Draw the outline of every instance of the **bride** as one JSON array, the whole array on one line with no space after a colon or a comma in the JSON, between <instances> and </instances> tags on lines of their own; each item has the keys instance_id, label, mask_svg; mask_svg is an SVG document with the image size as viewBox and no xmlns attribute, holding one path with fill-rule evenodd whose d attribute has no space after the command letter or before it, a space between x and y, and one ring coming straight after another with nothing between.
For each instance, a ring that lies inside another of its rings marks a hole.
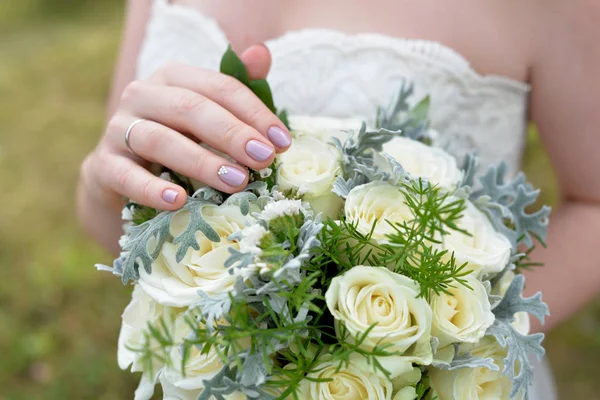
<instances>
[{"instance_id":1,"label":"bride","mask_svg":"<svg viewBox=\"0 0 600 400\"><path fill-rule=\"evenodd\" d=\"M186 202L183 188L155 177L144 168L154 161L226 192L234 192L247 184L246 170L196 144L202 140L246 166L259 170L271 164L275 153L286 151L292 140L284 125L241 84L217 73L219 60L229 42L241 56L253 79L268 76L277 104L292 114L337 117L372 116L379 105L386 105L405 79L415 84L416 98L431 94L431 123L459 152L475 149L486 163L505 160L513 172L519 167L528 117L537 123L561 184L562 203L555 211L548 240L548 250L535 252L536 259L547 264L543 272L528 276L529 291L542 290L553 314L544 329L550 329L576 310L600 289L600 270L595 260L596 232L600 227L600 160L598 156L600 115L595 109L600 101L600 49L597 45L600 6L591 0L556 1L442 0L327 0L281 1L131 0L128 5L126 28L109 109L111 118L102 140L82 165L79 195L79 212L84 225L101 244L116 251L121 228L120 214L123 196L156 208L174 210ZM556 398L549 375L542 365L538 370L534 399L546 400Z\"/></svg>"}]
</instances>

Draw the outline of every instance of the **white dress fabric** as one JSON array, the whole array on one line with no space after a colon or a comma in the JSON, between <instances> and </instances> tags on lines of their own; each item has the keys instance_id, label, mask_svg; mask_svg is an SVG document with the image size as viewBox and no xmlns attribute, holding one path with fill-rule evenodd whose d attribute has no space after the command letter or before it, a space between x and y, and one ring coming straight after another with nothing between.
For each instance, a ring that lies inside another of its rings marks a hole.
<instances>
[{"instance_id":1,"label":"white dress fabric","mask_svg":"<svg viewBox=\"0 0 600 400\"><path fill-rule=\"evenodd\" d=\"M484 163L506 162L511 173L518 171L525 139L527 102L530 88L527 84L501 76L483 76L477 73L460 54L437 42L403 39L377 34L348 34L332 30L311 28L289 32L265 43L271 51L273 62L268 78L277 106L287 110L289 114L349 118L361 117L372 121L378 106L387 106L404 81L414 83L416 102L426 95L431 95L430 117L433 129L448 140L449 148L458 155L475 150ZM171 60L217 71L221 57L228 45L226 36L215 20L191 8L172 4L165 0L156 0L147 28L146 36L138 62L138 79L144 79ZM550 373L546 366L540 366L531 400L551 400L556 398Z\"/></svg>"}]
</instances>

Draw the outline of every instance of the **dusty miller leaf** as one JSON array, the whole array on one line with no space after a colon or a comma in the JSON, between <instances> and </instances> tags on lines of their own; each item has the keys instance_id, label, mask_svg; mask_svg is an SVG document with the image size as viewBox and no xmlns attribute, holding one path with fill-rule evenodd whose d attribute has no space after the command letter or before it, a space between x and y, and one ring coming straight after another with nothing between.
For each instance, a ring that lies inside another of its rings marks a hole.
<instances>
[{"instance_id":1,"label":"dusty miller leaf","mask_svg":"<svg viewBox=\"0 0 600 400\"><path fill-rule=\"evenodd\" d=\"M357 134L352 132L348 135L343 143L337 138L332 138L332 143L339 151L341 155L341 162L343 169L343 176L338 177L334 183L333 192L345 198L352 188L373 181L395 181L398 179L396 173L403 170L401 166L396 162L392 163L389 157L385 158L390 164L391 173L382 170L375 164L374 157L374 152L380 152L385 144L395 137L402 136L402 132L398 131L390 131L383 129L376 131L368 131L364 122Z\"/></svg>"},{"instance_id":2,"label":"dusty miller leaf","mask_svg":"<svg viewBox=\"0 0 600 400\"><path fill-rule=\"evenodd\" d=\"M276 292L280 290L282 284L293 285L302 281L301 266L313 256L312 250L320 245L318 236L324 226L319 215L314 219L306 218L300 230L297 242L297 246L300 251L298 255L286 261L283 266L274 272L269 282L265 282L263 286L255 290L258 295L270 293L272 291Z\"/></svg>"},{"instance_id":3,"label":"dusty miller leaf","mask_svg":"<svg viewBox=\"0 0 600 400\"><path fill-rule=\"evenodd\" d=\"M204 319L207 329L212 330L217 324L221 320L227 316L231 309L232 303L232 299L229 293L220 293L212 296L202 291L198 291L198 293L201 298L190 306L189 311L197 310Z\"/></svg>"},{"instance_id":4,"label":"dusty miller leaf","mask_svg":"<svg viewBox=\"0 0 600 400\"><path fill-rule=\"evenodd\" d=\"M528 355L536 355L540 360L545 352L541 344L545 335L539 333L525 336L520 334L512 325L517 312L527 312L534 316L543 323L545 316L549 314L547 305L542 302L540 292L529 298L523 298L522 295L525 279L523 275L517 275L511 283L504 297L492 310L496 318L486 334L493 335L500 345L507 348L507 356L504 361L504 367L503 374L509 377L513 383L512 390L510 396L514 397L521 392L525 393L525 400L528 399L527 391L533 382L533 368L529 361Z\"/></svg>"},{"instance_id":5,"label":"dusty miller leaf","mask_svg":"<svg viewBox=\"0 0 600 400\"><path fill-rule=\"evenodd\" d=\"M196 232L200 231L204 234L206 238L213 242L220 242L220 238L218 234L210 224L203 218L202 210L205 206L214 203L190 198L187 203L180 209L189 211L190 217L189 223L185 229L181 234L174 238L173 243L181 245L177 248L176 256L176 260L178 263L182 261L190 247L197 251L201 248L200 247L196 237Z\"/></svg>"},{"instance_id":6,"label":"dusty miller leaf","mask_svg":"<svg viewBox=\"0 0 600 400\"><path fill-rule=\"evenodd\" d=\"M255 385L251 385L245 386L235 381L236 377L236 369L226 365L215 376L210 379L202 381L204 388L201 392L197 400L226 400L226 396L238 392L244 393L248 399L254 399L275 400L277 397L269 393Z\"/></svg>"},{"instance_id":7,"label":"dusty miller leaf","mask_svg":"<svg viewBox=\"0 0 600 400\"><path fill-rule=\"evenodd\" d=\"M190 197L201 200L209 201L216 204L220 204L223 200L223 193L213 188L207 187L201 187Z\"/></svg>"},{"instance_id":8,"label":"dusty miller leaf","mask_svg":"<svg viewBox=\"0 0 600 400\"><path fill-rule=\"evenodd\" d=\"M523 243L528 247L533 247L533 237L544 243L547 234L548 222L550 207L544 206L534 213L527 213L527 208L535 203L540 191L534 190L532 186L526 182L525 175L521 173L509 181L505 181L506 169L505 162L498 165L489 167L485 174L479 178L482 188L471 195L475 204L489 216L495 228L509 239L513 245L513 249L517 248L518 244ZM510 221L510 226L506 224L506 220Z\"/></svg>"},{"instance_id":9,"label":"dusty miller leaf","mask_svg":"<svg viewBox=\"0 0 600 400\"><path fill-rule=\"evenodd\" d=\"M265 383L267 379L267 368L265 364L265 359L261 353L255 353L246 355L241 371L237 371L239 376L238 381L244 386L250 386L254 385L259 386Z\"/></svg>"},{"instance_id":10,"label":"dusty miller leaf","mask_svg":"<svg viewBox=\"0 0 600 400\"><path fill-rule=\"evenodd\" d=\"M472 188L474 185L479 166L479 162L477 157L474 153L470 153L465 156L463 163L462 169L464 172L463 178L458 187L467 187Z\"/></svg>"},{"instance_id":11,"label":"dusty miller leaf","mask_svg":"<svg viewBox=\"0 0 600 400\"><path fill-rule=\"evenodd\" d=\"M128 253L125 259L122 263L122 280L124 284L131 280L137 280L139 277L139 266L141 265L147 273L151 273L153 261L157 258L164 243L171 240L170 223L174 213L164 211L151 220L147 221L140 225L133 225L127 228L129 238L123 247L123 251ZM151 252L148 247L152 239L155 243Z\"/></svg>"},{"instance_id":12,"label":"dusty miller leaf","mask_svg":"<svg viewBox=\"0 0 600 400\"><path fill-rule=\"evenodd\" d=\"M480 367L489 369L493 371L498 371L499 367L494 362L493 358L485 358L474 356L469 352L459 353L459 348L458 344L454 344L455 355L450 363L442 362L436 362L432 365L436 368L443 370L448 370L448 371L466 368L480 368Z\"/></svg>"},{"instance_id":13,"label":"dusty miller leaf","mask_svg":"<svg viewBox=\"0 0 600 400\"><path fill-rule=\"evenodd\" d=\"M376 127L385 129L391 131L403 131L403 136L414 140L425 141L428 139L428 134L429 124L428 117L430 105L430 98L426 97L411 108L408 100L414 95L414 85L403 82L399 93L388 109L379 108Z\"/></svg>"},{"instance_id":14,"label":"dusty miller leaf","mask_svg":"<svg viewBox=\"0 0 600 400\"><path fill-rule=\"evenodd\" d=\"M353 178L345 179L339 175L334 182L332 192L345 199L346 199L351 190L355 187L361 185Z\"/></svg>"}]
</instances>

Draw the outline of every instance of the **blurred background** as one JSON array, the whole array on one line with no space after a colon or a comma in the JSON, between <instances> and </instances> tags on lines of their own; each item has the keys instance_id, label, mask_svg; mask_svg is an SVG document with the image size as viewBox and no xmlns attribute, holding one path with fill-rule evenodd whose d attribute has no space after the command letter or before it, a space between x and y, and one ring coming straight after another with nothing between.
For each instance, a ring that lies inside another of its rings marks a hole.
<instances>
[{"instance_id":1,"label":"blurred background","mask_svg":"<svg viewBox=\"0 0 600 400\"><path fill-rule=\"evenodd\" d=\"M139 378L117 368L116 348L121 312L129 300L130 290L109 274L97 272L93 266L96 262L111 263L111 257L85 238L75 219L74 193L80 161L94 146L103 129L106 100L122 24L123 0L0 0L0 7L0 246L0 400L67 399L131 399ZM557 379L562 399L596 399L600 398L600 299L547 336L546 345ZM525 169L533 183L543 189L543 202L554 203L556 195L551 167L532 127L525 159Z\"/></svg>"}]
</instances>

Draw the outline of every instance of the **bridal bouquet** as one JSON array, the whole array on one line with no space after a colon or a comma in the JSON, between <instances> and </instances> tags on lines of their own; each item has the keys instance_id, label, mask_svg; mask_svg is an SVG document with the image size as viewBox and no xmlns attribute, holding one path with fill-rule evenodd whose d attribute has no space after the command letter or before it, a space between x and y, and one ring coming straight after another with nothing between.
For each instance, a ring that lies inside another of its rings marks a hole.
<instances>
[{"instance_id":1,"label":"bridal bouquet","mask_svg":"<svg viewBox=\"0 0 600 400\"><path fill-rule=\"evenodd\" d=\"M171 170L162 174L189 189L189 200L179 212L162 212L132 203L125 208L126 234L121 238L122 255L109 270L135 283L132 300L125 310L119 341L118 361L121 368L143 373L135 399L150 399L158 382L167 399L381 399L396 400L435 399L525 399L534 374L528 356L543 356L542 334L529 334L529 314L542 321L549 311L539 295L523 298L524 277L518 272L531 266L528 255L536 240L543 244L547 228L549 209L530 210L538 195L522 174L507 180L503 164L482 171L475 156L468 156L461 168L449 153L432 145L436 136L427 123L428 98L410 107L411 87L404 87L392 108L380 112L372 129L355 121L281 116L290 126L295 138L292 148L277 158L271 168L251 172L251 182L242 192L230 196L208 187L199 187ZM243 65L230 50L223 59L222 71L234 76L244 75ZM271 108L273 103L265 81L250 86Z\"/></svg>"}]
</instances>

